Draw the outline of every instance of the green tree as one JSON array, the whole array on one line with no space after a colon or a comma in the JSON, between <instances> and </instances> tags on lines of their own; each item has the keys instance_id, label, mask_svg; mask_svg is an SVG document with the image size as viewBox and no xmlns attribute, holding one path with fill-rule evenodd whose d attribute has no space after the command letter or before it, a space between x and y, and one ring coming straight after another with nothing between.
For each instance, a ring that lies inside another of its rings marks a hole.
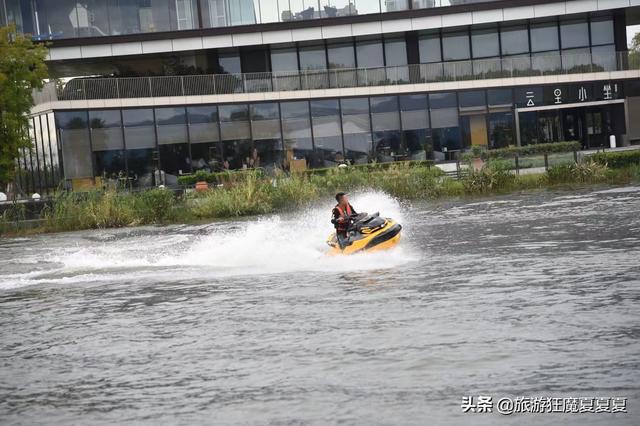
<instances>
[{"instance_id":1,"label":"green tree","mask_svg":"<svg viewBox=\"0 0 640 426\"><path fill-rule=\"evenodd\" d=\"M29 35L17 34L15 26L0 27L0 187L14 180L16 159L23 148L31 149L32 145L28 133L28 115L33 105L32 90L42 88L44 79L48 76L45 60L48 51L45 46L33 43Z\"/></svg>"},{"instance_id":2,"label":"green tree","mask_svg":"<svg viewBox=\"0 0 640 426\"><path fill-rule=\"evenodd\" d=\"M632 38L630 49L629 47L629 58L630 66L632 69L640 66L640 31Z\"/></svg>"}]
</instances>

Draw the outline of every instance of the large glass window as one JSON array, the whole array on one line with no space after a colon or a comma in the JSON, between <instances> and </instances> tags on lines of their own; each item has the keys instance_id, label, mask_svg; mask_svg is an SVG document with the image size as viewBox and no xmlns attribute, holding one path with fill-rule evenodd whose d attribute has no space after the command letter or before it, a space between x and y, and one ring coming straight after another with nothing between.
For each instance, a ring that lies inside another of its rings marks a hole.
<instances>
[{"instance_id":1,"label":"large glass window","mask_svg":"<svg viewBox=\"0 0 640 426\"><path fill-rule=\"evenodd\" d=\"M254 150L248 162L248 167L262 167L271 168L282 165L282 150L279 107L277 103L260 103L251 105L251 117L252 135L254 142Z\"/></svg>"},{"instance_id":2,"label":"large glass window","mask_svg":"<svg viewBox=\"0 0 640 426\"><path fill-rule=\"evenodd\" d=\"M215 142L219 140L218 123L218 114L216 106L199 106L195 107L189 107L187 108L189 127L190 140L192 144L197 143Z\"/></svg>"},{"instance_id":3,"label":"large glass window","mask_svg":"<svg viewBox=\"0 0 640 426\"><path fill-rule=\"evenodd\" d=\"M488 89L487 94L488 106L511 106L513 103L513 94L511 89Z\"/></svg>"},{"instance_id":4,"label":"large glass window","mask_svg":"<svg viewBox=\"0 0 640 426\"><path fill-rule=\"evenodd\" d=\"M589 28L586 19L582 19L580 20L573 20L561 21L560 25L561 35L561 43L563 49L587 46L589 45Z\"/></svg>"},{"instance_id":5,"label":"large glass window","mask_svg":"<svg viewBox=\"0 0 640 426\"><path fill-rule=\"evenodd\" d=\"M184 107L176 107L174 108L155 108L155 115L157 127L158 140L162 169L168 174L173 176L191 171L190 158L188 150L188 144L186 120L186 111Z\"/></svg>"},{"instance_id":6,"label":"large glass window","mask_svg":"<svg viewBox=\"0 0 640 426\"><path fill-rule=\"evenodd\" d=\"M172 29L170 24L169 5L167 1L149 1L129 0L118 0L118 2L109 8L109 13L111 28L111 34L117 35L124 34L147 33L153 32L168 31Z\"/></svg>"},{"instance_id":7,"label":"large glass window","mask_svg":"<svg viewBox=\"0 0 640 426\"><path fill-rule=\"evenodd\" d=\"M382 41L378 39L373 39L369 40L361 40L356 42L356 52L358 68L368 68L358 72L358 80L361 84L372 85L378 85L383 83L386 79L386 72L384 68L384 58Z\"/></svg>"},{"instance_id":8,"label":"large glass window","mask_svg":"<svg viewBox=\"0 0 640 426\"><path fill-rule=\"evenodd\" d=\"M442 61L440 41L440 36L438 32L429 32L420 35L419 40L419 54L421 63L429 63L440 62Z\"/></svg>"},{"instance_id":9,"label":"large glass window","mask_svg":"<svg viewBox=\"0 0 640 426\"><path fill-rule=\"evenodd\" d=\"M300 69L306 71L302 79L303 88L310 89L324 88L328 86L328 76L326 72L327 66L325 49L323 45L311 45L309 46L300 46L299 51Z\"/></svg>"},{"instance_id":10,"label":"large glass window","mask_svg":"<svg viewBox=\"0 0 640 426\"><path fill-rule=\"evenodd\" d=\"M416 95L405 95L399 96L399 101L400 109L403 145L408 158L414 160L424 160L432 157L432 150L429 125L429 115L427 109L427 94L418 94Z\"/></svg>"},{"instance_id":11,"label":"large glass window","mask_svg":"<svg viewBox=\"0 0 640 426\"><path fill-rule=\"evenodd\" d=\"M382 8L381 11L384 12L388 12L406 10L409 8L409 0L395 0L391 1L384 1L380 2Z\"/></svg>"},{"instance_id":12,"label":"large glass window","mask_svg":"<svg viewBox=\"0 0 640 426\"><path fill-rule=\"evenodd\" d=\"M312 45L310 46L301 46L299 50L300 66L300 70L323 70L327 69L327 65L326 61L325 50L323 45Z\"/></svg>"},{"instance_id":13,"label":"large glass window","mask_svg":"<svg viewBox=\"0 0 640 426\"><path fill-rule=\"evenodd\" d=\"M407 60L406 41L402 38L392 38L390 39L385 39L385 52L386 66L398 66L407 65Z\"/></svg>"},{"instance_id":14,"label":"large glass window","mask_svg":"<svg viewBox=\"0 0 640 426\"><path fill-rule=\"evenodd\" d=\"M455 31L457 32L443 33L442 37L443 57L444 61L449 61L466 60L470 58L469 33L465 31Z\"/></svg>"},{"instance_id":15,"label":"large glass window","mask_svg":"<svg viewBox=\"0 0 640 426\"><path fill-rule=\"evenodd\" d=\"M344 144L346 156L352 163L361 163L366 162L371 151L371 128L369 112L369 102L367 98L347 98L341 100L342 120L344 139Z\"/></svg>"},{"instance_id":16,"label":"large glass window","mask_svg":"<svg viewBox=\"0 0 640 426\"><path fill-rule=\"evenodd\" d=\"M192 169L197 170L202 169L212 171L217 171L222 169L222 163L220 154L221 146L219 142L218 119L217 106L198 106L196 107L188 107L187 111L189 126L189 132L191 147Z\"/></svg>"},{"instance_id":17,"label":"large glass window","mask_svg":"<svg viewBox=\"0 0 640 426\"><path fill-rule=\"evenodd\" d=\"M593 71L615 71L617 66L616 53L615 45L604 45L602 46L596 46L592 47L592 55Z\"/></svg>"},{"instance_id":18,"label":"large glass window","mask_svg":"<svg viewBox=\"0 0 640 426\"><path fill-rule=\"evenodd\" d=\"M233 104L231 105L227 105L219 106L219 116L221 128L221 136L222 140L250 139L249 118L249 112L247 104Z\"/></svg>"},{"instance_id":19,"label":"large glass window","mask_svg":"<svg viewBox=\"0 0 640 426\"><path fill-rule=\"evenodd\" d=\"M298 73L298 55L295 47L287 46L287 47L271 49L271 67L274 72L274 86L279 90L295 90L300 88L301 83L301 79Z\"/></svg>"},{"instance_id":20,"label":"large glass window","mask_svg":"<svg viewBox=\"0 0 640 426\"><path fill-rule=\"evenodd\" d=\"M406 47L406 42L404 38L395 38L391 39L385 39L385 57L387 69L387 80L392 83L399 82L409 82L409 71L407 65L408 61Z\"/></svg>"},{"instance_id":21,"label":"large glass window","mask_svg":"<svg viewBox=\"0 0 640 426\"><path fill-rule=\"evenodd\" d=\"M233 50L224 51L219 54L218 59L220 73L238 74L237 73L242 73L241 66L240 56L236 49L231 49Z\"/></svg>"},{"instance_id":22,"label":"large glass window","mask_svg":"<svg viewBox=\"0 0 640 426\"><path fill-rule=\"evenodd\" d=\"M502 55L513 55L527 53L529 52L529 44L527 27L524 25L505 27L501 29L501 37Z\"/></svg>"},{"instance_id":23,"label":"large glass window","mask_svg":"<svg viewBox=\"0 0 640 426\"><path fill-rule=\"evenodd\" d=\"M283 135L285 154L285 165L291 170L300 170L310 167L316 167L321 165L317 161L314 155L309 114L309 105L308 101L296 101L294 102L284 102L280 104L282 119Z\"/></svg>"},{"instance_id":24,"label":"large glass window","mask_svg":"<svg viewBox=\"0 0 640 426\"><path fill-rule=\"evenodd\" d=\"M480 90L476 91L467 91L459 92L459 103L460 109L475 109L482 108L486 107L486 99L484 90Z\"/></svg>"},{"instance_id":25,"label":"large glass window","mask_svg":"<svg viewBox=\"0 0 640 426\"><path fill-rule=\"evenodd\" d=\"M594 18L591 22L591 41L592 45L614 44L614 34L613 21L609 18Z\"/></svg>"},{"instance_id":26,"label":"large glass window","mask_svg":"<svg viewBox=\"0 0 640 426\"><path fill-rule=\"evenodd\" d=\"M332 43L328 44L328 67L334 71L330 73L330 81L331 87L353 87L356 80L356 72L353 70L356 68L355 57L355 51L353 43L351 41L347 42Z\"/></svg>"},{"instance_id":27,"label":"large glass window","mask_svg":"<svg viewBox=\"0 0 640 426\"><path fill-rule=\"evenodd\" d=\"M355 57L355 51L353 43L350 41L334 42L327 44L328 51L329 69L350 68L356 68Z\"/></svg>"},{"instance_id":28,"label":"large glass window","mask_svg":"<svg viewBox=\"0 0 640 426\"><path fill-rule=\"evenodd\" d=\"M124 174L125 169L123 137L120 110L91 110L89 113L89 120L91 131L92 147L96 169L95 171L96 175L108 178L113 178Z\"/></svg>"},{"instance_id":29,"label":"large glass window","mask_svg":"<svg viewBox=\"0 0 640 426\"><path fill-rule=\"evenodd\" d=\"M514 118L512 110L505 112L498 112L489 114L488 118L489 126L489 149L504 148L515 144L514 141Z\"/></svg>"},{"instance_id":30,"label":"large glass window","mask_svg":"<svg viewBox=\"0 0 640 426\"><path fill-rule=\"evenodd\" d=\"M56 120L58 124L61 139L64 169L66 178L80 178L93 177L93 173L88 123L87 111L75 111L73 112L60 112L56 113Z\"/></svg>"},{"instance_id":31,"label":"large glass window","mask_svg":"<svg viewBox=\"0 0 640 426\"><path fill-rule=\"evenodd\" d=\"M435 109L457 107L457 101L455 93L433 93L429 95L429 102L432 109Z\"/></svg>"},{"instance_id":32,"label":"large glass window","mask_svg":"<svg viewBox=\"0 0 640 426\"><path fill-rule=\"evenodd\" d=\"M248 25L257 23L260 15L260 8L258 2L253 0L238 0L234 1L220 0L200 0L201 7L203 16L207 26L211 27L215 27L239 25Z\"/></svg>"},{"instance_id":33,"label":"large glass window","mask_svg":"<svg viewBox=\"0 0 640 426\"><path fill-rule=\"evenodd\" d=\"M372 125L374 133L374 150L378 161L385 162L405 159L405 153L401 142L400 121L398 99L396 96L380 96L371 98L371 113Z\"/></svg>"},{"instance_id":34,"label":"large glass window","mask_svg":"<svg viewBox=\"0 0 640 426\"><path fill-rule=\"evenodd\" d=\"M496 57L500 55L499 41L497 27L491 25L491 27L472 30L471 34L472 42L472 50L474 58L481 58Z\"/></svg>"},{"instance_id":35,"label":"large glass window","mask_svg":"<svg viewBox=\"0 0 640 426\"><path fill-rule=\"evenodd\" d=\"M434 153L437 159L446 159L451 158L450 151L456 151L461 149L457 102L457 98L455 93L438 93L429 95L430 112Z\"/></svg>"},{"instance_id":36,"label":"large glass window","mask_svg":"<svg viewBox=\"0 0 640 426\"><path fill-rule=\"evenodd\" d=\"M356 41L357 64L359 68L367 68L384 67L384 59L382 42L378 39L373 39L369 40L362 40Z\"/></svg>"},{"instance_id":37,"label":"large glass window","mask_svg":"<svg viewBox=\"0 0 640 426\"><path fill-rule=\"evenodd\" d=\"M122 114L127 152L127 163L130 176L133 180L134 185L139 186L148 186L153 184L153 176L152 172L157 165L158 158L156 152L156 139L154 121L153 110L149 109L125 109Z\"/></svg>"},{"instance_id":38,"label":"large glass window","mask_svg":"<svg viewBox=\"0 0 640 426\"><path fill-rule=\"evenodd\" d=\"M540 22L531 24L531 52L539 52L559 50L558 31L557 22L553 21L551 22Z\"/></svg>"},{"instance_id":39,"label":"large glass window","mask_svg":"<svg viewBox=\"0 0 640 426\"><path fill-rule=\"evenodd\" d=\"M318 100L310 102L314 142L317 158L317 163L327 167L336 165L344 161L342 142L341 124L338 100Z\"/></svg>"}]
</instances>

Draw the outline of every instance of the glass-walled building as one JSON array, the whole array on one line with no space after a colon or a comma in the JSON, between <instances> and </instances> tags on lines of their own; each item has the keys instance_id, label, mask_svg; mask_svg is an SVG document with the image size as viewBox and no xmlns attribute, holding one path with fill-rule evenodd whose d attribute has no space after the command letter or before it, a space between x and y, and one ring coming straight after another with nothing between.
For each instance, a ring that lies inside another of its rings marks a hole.
<instances>
[{"instance_id":1,"label":"glass-walled building","mask_svg":"<svg viewBox=\"0 0 640 426\"><path fill-rule=\"evenodd\" d=\"M126 176L134 186L153 185L155 169L164 171L167 184L176 184L178 176L200 170L217 171L253 168L295 170L351 164L415 160L457 160L462 152L476 145L492 149L510 146L565 141L582 141L584 149L605 147L611 134L621 139L625 131L624 90L640 96L638 85L630 81L606 81L601 83L566 84L427 93L331 98L306 100L144 108L62 110L55 112L56 136L52 114L33 117L33 131L38 145L24 167L43 182L30 183L34 188L60 177L59 156L63 159L65 179L95 178L117 180Z\"/></svg>"},{"instance_id":2,"label":"glass-walled building","mask_svg":"<svg viewBox=\"0 0 640 426\"><path fill-rule=\"evenodd\" d=\"M20 31L33 34L36 39L45 40L137 34L275 23L282 23L375 14L453 6L459 4L484 3L492 0L205 0L1 0L2 23L14 22Z\"/></svg>"},{"instance_id":3,"label":"glass-walled building","mask_svg":"<svg viewBox=\"0 0 640 426\"><path fill-rule=\"evenodd\" d=\"M248 168L299 170L348 164L416 160L453 161L474 146L495 149L510 146L576 140L586 149L606 146L613 135L619 145L640 141L640 129L632 118L640 114L640 63L628 52L626 27L640 23L640 6L617 1L541 0L430 1L336 0L108 0L104 1L0 0L0 19L48 43L50 76L64 78L64 85L34 107L29 133L35 146L19 160L23 187L49 188L74 182L89 185L108 179L142 187L157 184L159 174L171 185L179 176L201 170L232 170Z\"/></svg>"}]
</instances>

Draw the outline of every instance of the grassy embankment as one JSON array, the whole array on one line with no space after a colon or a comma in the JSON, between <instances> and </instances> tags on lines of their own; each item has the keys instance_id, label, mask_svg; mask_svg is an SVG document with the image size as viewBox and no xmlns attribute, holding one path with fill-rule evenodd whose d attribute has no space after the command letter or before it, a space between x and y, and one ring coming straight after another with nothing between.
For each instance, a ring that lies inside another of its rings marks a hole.
<instances>
[{"instance_id":1,"label":"grassy embankment","mask_svg":"<svg viewBox=\"0 0 640 426\"><path fill-rule=\"evenodd\" d=\"M154 189L136 193L111 190L62 194L43 213L44 224L28 232L47 232L157 224L178 223L270 213L303 206L341 190L352 191L362 189L378 190L404 200L428 199L433 200L451 197L503 194L516 191L552 188L575 188L596 184L621 185L640 181L640 150L628 153L616 153L596 154L586 161L576 164L568 163L552 166L546 173L517 175L511 171L511 163L503 159L489 159L481 170L472 172L458 181L447 177L438 168L417 164L372 165L365 167L338 168L303 174L264 176L257 172L245 172L223 187L212 188L205 192L192 192L177 197L170 190ZM0 233L11 230L20 211L10 209L0 217Z\"/></svg>"}]
</instances>

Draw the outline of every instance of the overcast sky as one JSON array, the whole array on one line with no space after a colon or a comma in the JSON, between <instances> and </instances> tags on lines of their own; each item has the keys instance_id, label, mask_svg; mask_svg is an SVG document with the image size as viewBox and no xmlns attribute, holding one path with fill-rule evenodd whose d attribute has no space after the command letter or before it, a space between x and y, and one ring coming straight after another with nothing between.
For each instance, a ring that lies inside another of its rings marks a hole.
<instances>
[{"instance_id":1,"label":"overcast sky","mask_svg":"<svg viewBox=\"0 0 640 426\"><path fill-rule=\"evenodd\" d=\"M627 35L628 45L631 46L631 42L633 38L636 33L640 32L640 25L635 25L633 26L628 26L627 29Z\"/></svg>"}]
</instances>

